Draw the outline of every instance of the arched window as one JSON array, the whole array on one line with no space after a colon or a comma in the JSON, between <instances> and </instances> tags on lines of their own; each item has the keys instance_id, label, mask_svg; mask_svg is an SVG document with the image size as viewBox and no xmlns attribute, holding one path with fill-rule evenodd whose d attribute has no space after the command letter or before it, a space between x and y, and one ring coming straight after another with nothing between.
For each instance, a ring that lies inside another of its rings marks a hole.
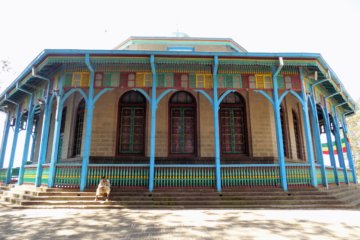
<instances>
[{"instance_id":1,"label":"arched window","mask_svg":"<svg viewBox=\"0 0 360 240\"><path fill-rule=\"evenodd\" d=\"M170 126L170 154L187 154L194 155L196 152L196 103L194 97L188 93L183 91L181 91L174 94L171 98L169 104L170 112L169 110Z\"/></svg>"},{"instance_id":2,"label":"arched window","mask_svg":"<svg viewBox=\"0 0 360 240\"><path fill-rule=\"evenodd\" d=\"M289 150L288 137L287 124L284 109L283 111L283 106L281 106L280 111L281 127L282 127L283 143L284 153L285 157L290 157Z\"/></svg>"},{"instance_id":3,"label":"arched window","mask_svg":"<svg viewBox=\"0 0 360 240\"><path fill-rule=\"evenodd\" d=\"M146 100L144 96L140 93L135 91L129 91L124 94L120 99L119 104L119 131L117 153L120 154L145 154L145 142L146 108Z\"/></svg>"},{"instance_id":4,"label":"arched window","mask_svg":"<svg viewBox=\"0 0 360 240\"><path fill-rule=\"evenodd\" d=\"M61 161L62 153L63 141L64 137L65 127L66 119L67 107L64 107L62 111L62 116L60 128L60 134L59 138L58 153L57 162L59 162ZM81 147L80 148L81 150Z\"/></svg>"},{"instance_id":5,"label":"arched window","mask_svg":"<svg viewBox=\"0 0 360 240\"><path fill-rule=\"evenodd\" d=\"M298 159L302 159L302 147L301 142L300 125L299 120L297 115L295 111L293 110L292 109L293 121L294 130L295 138L296 147L297 157Z\"/></svg>"},{"instance_id":6,"label":"arched window","mask_svg":"<svg viewBox=\"0 0 360 240\"><path fill-rule=\"evenodd\" d=\"M246 110L245 101L241 95L237 93L231 93L227 95L221 103L219 112L220 122L221 148L222 154L247 154L248 152L247 134L246 129L247 129L246 122Z\"/></svg>"},{"instance_id":7,"label":"arched window","mask_svg":"<svg viewBox=\"0 0 360 240\"><path fill-rule=\"evenodd\" d=\"M72 152L72 156L79 156L81 153L82 138L84 122L85 105L85 101L86 100L82 99L79 104L76 113L76 117L74 135L74 139Z\"/></svg>"}]
</instances>

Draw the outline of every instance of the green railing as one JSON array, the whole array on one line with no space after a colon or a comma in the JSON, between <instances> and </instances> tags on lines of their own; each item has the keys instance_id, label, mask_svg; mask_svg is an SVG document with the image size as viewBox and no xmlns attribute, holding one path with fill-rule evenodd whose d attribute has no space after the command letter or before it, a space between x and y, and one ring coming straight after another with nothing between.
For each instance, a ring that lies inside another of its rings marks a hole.
<instances>
[{"instance_id":1,"label":"green railing","mask_svg":"<svg viewBox=\"0 0 360 240\"><path fill-rule=\"evenodd\" d=\"M120 165L116 164L109 164L95 165L90 164L88 169L87 186L91 187L93 186L97 186L102 176L105 176L110 182L112 187L142 187L146 188L148 186L149 178L148 180L149 172L149 168L148 164L133 164L129 165L123 164Z\"/></svg>"},{"instance_id":2,"label":"green railing","mask_svg":"<svg viewBox=\"0 0 360 240\"><path fill-rule=\"evenodd\" d=\"M80 180L81 166L80 164L57 164L56 166L55 183L55 187L66 188L78 188L80 184Z\"/></svg>"},{"instance_id":3,"label":"green railing","mask_svg":"<svg viewBox=\"0 0 360 240\"><path fill-rule=\"evenodd\" d=\"M41 185L43 185L47 186L48 184L49 170L50 164L43 164L42 167L43 168L42 172Z\"/></svg>"},{"instance_id":4,"label":"green railing","mask_svg":"<svg viewBox=\"0 0 360 240\"><path fill-rule=\"evenodd\" d=\"M342 168L337 168L338 177L339 181L339 183L345 183L345 180L344 173Z\"/></svg>"},{"instance_id":5,"label":"green railing","mask_svg":"<svg viewBox=\"0 0 360 240\"><path fill-rule=\"evenodd\" d=\"M26 165L24 169L24 174L23 183L31 184L35 184L36 175L37 165Z\"/></svg>"},{"instance_id":6,"label":"green railing","mask_svg":"<svg viewBox=\"0 0 360 240\"><path fill-rule=\"evenodd\" d=\"M286 164L286 171L287 181L289 186L304 185L310 185L311 183L311 181L309 171L309 164Z\"/></svg>"},{"instance_id":7,"label":"green railing","mask_svg":"<svg viewBox=\"0 0 360 240\"><path fill-rule=\"evenodd\" d=\"M268 187L266 186L276 187L280 185L279 164L263 164L249 165L237 164L235 165L222 165L221 172L222 183L222 187L226 188L247 187L263 187L261 186Z\"/></svg>"},{"instance_id":8,"label":"green railing","mask_svg":"<svg viewBox=\"0 0 360 240\"><path fill-rule=\"evenodd\" d=\"M3 168L5 169L0 169L0 182L4 183L6 180L6 175L7 169Z\"/></svg>"},{"instance_id":9,"label":"green railing","mask_svg":"<svg viewBox=\"0 0 360 240\"><path fill-rule=\"evenodd\" d=\"M332 166L326 166L326 173L328 184L334 184L336 183L334 175L334 171Z\"/></svg>"},{"instance_id":10,"label":"green railing","mask_svg":"<svg viewBox=\"0 0 360 240\"><path fill-rule=\"evenodd\" d=\"M203 187L207 187L211 188L215 187L215 167L212 165L156 165L155 169L155 173L154 186L158 188L178 187L182 188L182 187L186 188L190 187L192 188Z\"/></svg>"},{"instance_id":11,"label":"green railing","mask_svg":"<svg viewBox=\"0 0 360 240\"><path fill-rule=\"evenodd\" d=\"M322 177L321 170L321 166L317 164L316 167L316 173L317 183L318 185L322 185Z\"/></svg>"},{"instance_id":12,"label":"green railing","mask_svg":"<svg viewBox=\"0 0 360 240\"><path fill-rule=\"evenodd\" d=\"M352 170L351 169L347 169L347 173L348 177L350 183L353 183L354 179L353 178Z\"/></svg>"}]
</instances>

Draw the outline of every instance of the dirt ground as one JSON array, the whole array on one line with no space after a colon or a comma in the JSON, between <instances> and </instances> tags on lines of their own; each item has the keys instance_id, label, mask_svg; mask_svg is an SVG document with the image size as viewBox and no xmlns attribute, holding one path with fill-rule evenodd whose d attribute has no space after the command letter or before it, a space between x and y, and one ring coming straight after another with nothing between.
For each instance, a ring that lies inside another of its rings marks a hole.
<instances>
[{"instance_id":1,"label":"dirt ground","mask_svg":"<svg viewBox=\"0 0 360 240\"><path fill-rule=\"evenodd\" d=\"M138 239L243 239L274 239L278 240L285 239L338 239L360 239L360 211L344 210L127 210L117 210L101 209L96 210L62 209L41 209L13 210L0 207L0 239Z\"/></svg>"}]
</instances>

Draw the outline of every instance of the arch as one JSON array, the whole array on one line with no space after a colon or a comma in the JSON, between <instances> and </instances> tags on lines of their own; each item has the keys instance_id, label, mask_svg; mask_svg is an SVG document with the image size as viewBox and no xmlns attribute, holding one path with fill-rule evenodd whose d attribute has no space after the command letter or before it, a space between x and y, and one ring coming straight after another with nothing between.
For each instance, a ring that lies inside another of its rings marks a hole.
<instances>
[{"instance_id":1,"label":"arch","mask_svg":"<svg viewBox=\"0 0 360 240\"><path fill-rule=\"evenodd\" d=\"M144 95L137 91L131 90L126 92L120 97L118 105L118 117L117 140L116 155L145 155L145 141L146 119L146 105L147 101Z\"/></svg>"},{"instance_id":2,"label":"arch","mask_svg":"<svg viewBox=\"0 0 360 240\"><path fill-rule=\"evenodd\" d=\"M196 115L196 101L193 95L188 92L184 91L178 91L171 96L169 102L169 155L188 155L192 156L196 155L197 150L196 131L197 116Z\"/></svg>"},{"instance_id":3,"label":"arch","mask_svg":"<svg viewBox=\"0 0 360 240\"><path fill-rule=\"evenodd\" d=\"M222 101L220 105L219 114L219 120L221 154L231 156L231 155L248 154L247 128L246 113L246 103L244 99L240 94L236 92L232 92L227 95Z\"/></svg>"},{"instance_id":4,"label":"arch","mask_svg":"<svg viewBox=\"0 0 360 240\"><path fill-rule=\"evenodd\" d=\"M79 103L77 108L75 122L75 127L74 132L73 139L72 156L79 156L81 153L82 141L83 129L84 125L85 109L86 106L84 98L79 102Z\"/></svg>"}]
</instances>

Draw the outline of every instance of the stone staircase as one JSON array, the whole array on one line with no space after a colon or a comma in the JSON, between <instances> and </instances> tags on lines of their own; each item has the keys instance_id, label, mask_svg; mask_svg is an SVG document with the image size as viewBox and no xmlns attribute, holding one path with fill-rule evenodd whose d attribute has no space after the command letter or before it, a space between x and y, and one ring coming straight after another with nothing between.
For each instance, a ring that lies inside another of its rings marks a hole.
<instances>
[{"instance_id":1,"label":"stone staircase","mask_svg":"<svg viewBox=\"0 0 360 240\"><path fill-rule=\"evenodd\" d=\"M73 189L61 189L40 187L36 188L32 186L18 186L11 185L7 186L0 186L0 205L15 208L70 208L93 209L99 208L140 209L349 209L360 208L360 191L357 186L343 186L329 189L301 188L294 188L285 193L281 189L257 188L253 188L238 190L226 190L221 193L216 192L212 190L196 189L179 189L159 190L151 193L144 190L139 190L113 189L110 201L94 201L95 191L90 189L84 192L79 192Z\"/></svg>"}]
</instances>

